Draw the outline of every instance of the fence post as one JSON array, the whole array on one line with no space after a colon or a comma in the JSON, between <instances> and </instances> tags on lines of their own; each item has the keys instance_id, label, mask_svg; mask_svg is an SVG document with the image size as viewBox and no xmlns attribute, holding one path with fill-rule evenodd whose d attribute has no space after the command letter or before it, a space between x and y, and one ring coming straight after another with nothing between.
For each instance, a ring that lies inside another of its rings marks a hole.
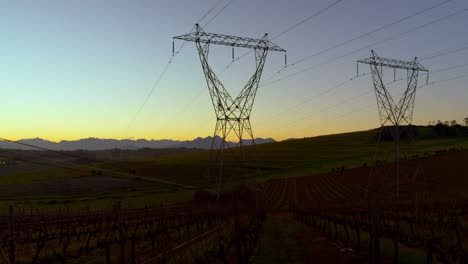
<instances>
[{"instance_id":1,"label":"fence post","mask_svg":"<svg viewBox=\"0 0 468 264\"><path fill-rule=\"evenodd\" d=\"M10 264L16 263L15 262L15 213L14 206L10 205L9 208L9 219L8 223L9 233L9 240L10 238L9 245L9 260Z\"/></svg>"}]
</instances>

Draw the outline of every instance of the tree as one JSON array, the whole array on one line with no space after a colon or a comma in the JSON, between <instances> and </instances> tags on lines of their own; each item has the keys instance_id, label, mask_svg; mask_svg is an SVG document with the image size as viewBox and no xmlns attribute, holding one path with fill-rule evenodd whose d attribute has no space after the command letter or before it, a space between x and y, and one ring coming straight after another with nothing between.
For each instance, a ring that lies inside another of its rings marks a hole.
<instances>
[{"instance_id":1,"label":"tree","mask_svg":"<svg viewBox=\"0 0 468 264\"><path fill-rule=\"evenodd\" d=\"M457 121L456 120L452 120L450 123L450 126L456 126L457 125Z\"/></svg>"},{"instance_id":2,"label":"tree","mask_svg":"<svg viewBox=\"0 0 468 264\"><path fill-rule=\"evenodd\" d=\"M466 117L464 118L465 126L467 126L468 128L468 117Z\"/></svg>"}]
</instances>

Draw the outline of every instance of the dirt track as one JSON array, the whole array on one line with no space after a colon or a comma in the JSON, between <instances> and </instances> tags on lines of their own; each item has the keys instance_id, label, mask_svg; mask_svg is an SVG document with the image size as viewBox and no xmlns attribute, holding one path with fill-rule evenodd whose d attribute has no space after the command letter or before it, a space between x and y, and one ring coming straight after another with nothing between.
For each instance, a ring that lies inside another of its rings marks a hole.
<instances>
[{"instance_id":1,"label":"dirt track","mask_svg":"<svg viewBox=\"0 0 468 264\"><path fill-rule=\"evenodd\" d=\"M286 213L274 213L269 216L264 233L255 256L253 258L253 263L347 263L366 263L367 260L362 256L355 256L345 248L341 247L313 229L295 220L292 214Z\"/></svg>"}]
</instances>

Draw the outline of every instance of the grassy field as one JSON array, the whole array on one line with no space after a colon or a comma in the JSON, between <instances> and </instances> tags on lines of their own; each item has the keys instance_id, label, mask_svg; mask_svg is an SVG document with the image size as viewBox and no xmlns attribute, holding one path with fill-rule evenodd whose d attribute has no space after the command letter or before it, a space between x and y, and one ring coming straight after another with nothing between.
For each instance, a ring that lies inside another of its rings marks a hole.
<instances>
[{"instance_id":1,"label":"grassy field","mask_svg":"<svg viewBox=\"0 0 468 264\"><path fill-rule=\"evenodd\" d=\"M195 191L183 187L164 184L144 179L149 178L174 182L204 188L216 188L216 179L208 168L209 151L201 151L189 153L135 159L123 161L92 164L84 166L74 166L72 170L54 168L33 170L29 172L0 174L0 207L10 204L27 206L36 205L46 208L52 208L64 206L94 208L108 207L116 200L122 200L126 207L137 207L185 201L191 199ZM270 179L310 175L329 172L335 168L351 168L373 163L375 159L381 160L392 159L394 144L388 141L376 144L376 130L298 139L244 148L247 161L240 167L240 163L234 158L239 154L237 149L227 153L223 176L224 188L228 189L242 182L250 184ZM420 139L413 142L403 141L401 147L403 156L421 155L439 150L460 147L468 148L468 137L456 137L454 138ZM92 170L102 170L99 175L91 173ZM380 155L375 158L375 152L378 147Z\"/></svg>"}]
</instances>

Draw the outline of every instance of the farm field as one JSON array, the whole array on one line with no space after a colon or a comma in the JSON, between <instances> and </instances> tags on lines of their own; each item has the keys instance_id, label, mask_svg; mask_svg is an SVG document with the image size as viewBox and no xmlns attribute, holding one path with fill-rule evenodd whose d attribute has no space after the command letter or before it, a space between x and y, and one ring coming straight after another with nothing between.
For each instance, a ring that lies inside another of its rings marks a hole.
<instances>
[{"instance_id":1,"label":"farm field","mask_svg":"<svg viewBox=\"0 0 468 264\"><path fill-rule=\"evenodd\" d=\"M385 263L393 263L396 257L399 263L424 263L429 259L435 263L464 262L467 247L468 191L468 168L465 164L468 159L467 140L463 138L420 140L413 143L403 142L399 190L397 195L395 183L395 164L391 162L393 145L388 142L381 142L381 156L373 157L376 146L372 131L360 132L294 140L256 146L255 160L241 169L246 177L241 179L235 178L236 162L231 160L227 165L225 191L218 199L207 190L192 190L179 186L168 187L151 179L176 181L177 183L210 189L204 169L207 152L203 151L164 156L131 159L126 161L90 162L70 167L49 169L36 167L29 172L16 171L13 178L2 176L2 210L0 214L0 229L3 239L0 245L0 252L4 259L14 257L16 263L92 263L130 263L197 263L234 263L250 261L254 263L282 263L288 256L303 263L313 258L338 263L362 263L371 258L379 258ZM311 245L309 250L299 249L296 242ZM374 159L378 161L377 166L371 166ZM248 156L253 149L246 147ZM259 169L252 169L256 163ZM343 153L342 148L350 150Z\"/></svg>"},{"instance_id":2,"label":"farm field","mask_svg":"<svg viewBox=\"0 0 468 264\"><path fill-rule=\"evenodd\" d=\"M137 207L190 200L195 191L183 187L163 184L157 181L164 180L197 187L211 189L216 187L216 179L210 178L208 167L208 151L196 151L196 152L131 159L122 161L109 161L76 165L72 162L58 163L67 169L51 168L25 162L18 163L13 171L7 171L0 174L1 191L0 204L9 205L13 201L19 205L38 205L54 208L64 206L87 208L109 207L115 200L124 200L124 206ZM251 185L271 179L297 177L331 172L333 170L355 168L374 163L374 155L376 148L375 131L357 132L285 141L260 145L254 148L246 147L246 159L250 161L239 168L239 163L234 160L235 152L227 155L223 177L224 187L228 190L242 182ZM429 154L433 155L435 151L463 147L468 148L468 138L420 139L412 143L402 142L402 153L406 156ZM380 146L380 155L377 160L391 160L393 147L392 142L383 142Z\"/></svg>"}]
</instances>

